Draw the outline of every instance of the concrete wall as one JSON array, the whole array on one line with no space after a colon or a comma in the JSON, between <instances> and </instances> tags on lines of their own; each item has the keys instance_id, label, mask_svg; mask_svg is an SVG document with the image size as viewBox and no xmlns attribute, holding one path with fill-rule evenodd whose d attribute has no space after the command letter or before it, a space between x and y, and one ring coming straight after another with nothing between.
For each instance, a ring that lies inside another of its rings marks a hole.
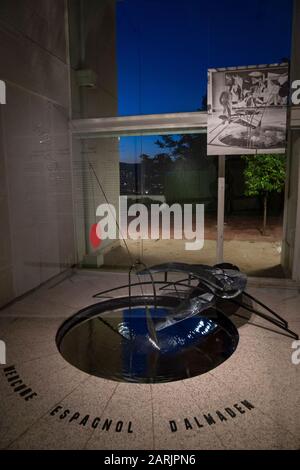
<instances>
[{"instance_id":1,"label":"concrete wall","mask_svg":"<svg viewBox=\"0 0 300 470\"><path fill-rule=\"evenodd\" d=\"M73 119L80 118L109 117L118 115L117 87L116 44L116 17L115 0L69 0L70 52L72 87L72 111ZM79 75L84 71L91 71L95 78L95 86L79 86Z\"/></svg>"},{"instance_id":2,"label":"concrete wall","mask_svg":"<svg viewBox=\"0 0 300 470\"><path fill-rule=\"evenodd\" d=\"M290 128L288 134L288 150L287 155L288 159L287 170L287 182L285 196L284 233L282 255L282 264L288 276L298 281L300 280L300 132L299 127L294 127L293 122L290 120ZM294 5L292 57L291 60L291 82L300 78L300 2L295 0Z\"/></svg>"},{"instance_id":3,"label":"concrete wall","mask_svg":"<svg viewBox=\"0 0 300 470\"><path fill-rule=\"evenodd\" d=\"M65 0L0 0L0 79L6 81L7 93L7 103L0 106L1 119L0 126L0 306L33 288L60 272L75 261L74 237L70 143L68 127L69 113L69 79L67 61L67 38L65 24Z\"/></svg>"}]
</instances>

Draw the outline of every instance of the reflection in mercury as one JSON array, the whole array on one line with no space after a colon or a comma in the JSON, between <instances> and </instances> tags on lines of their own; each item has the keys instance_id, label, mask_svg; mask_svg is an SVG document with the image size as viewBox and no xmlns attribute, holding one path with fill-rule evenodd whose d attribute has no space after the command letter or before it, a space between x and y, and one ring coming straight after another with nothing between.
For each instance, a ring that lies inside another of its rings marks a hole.
<instances>
[{"instance_id":1,"label":"reflection in mercury","mask_svg":"<svg viewBox=\"0 0 300 470\"><path fill-rule=\"evenodd\" d=\"M112 380L141 383L167 382L187 378L202 374L216 367L229 357L237 347L238 341L238 333L231 321L221 314L215 313L214 319L196 315L186 320L157 331L157 344L148 332L146 306L138 307L113 310L84 321L69 330L64 336L60 344L60 352L67 361L87 373ZM159 323L172 313L169 307L160 306L148 308L154 324Z\"/></svg>"}]
</instances>

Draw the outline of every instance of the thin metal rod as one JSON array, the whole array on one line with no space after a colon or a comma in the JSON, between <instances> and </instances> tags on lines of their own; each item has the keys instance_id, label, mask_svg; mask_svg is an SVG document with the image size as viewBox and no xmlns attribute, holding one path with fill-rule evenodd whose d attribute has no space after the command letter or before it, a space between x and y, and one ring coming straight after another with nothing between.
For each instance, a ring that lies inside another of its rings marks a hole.
<instances>
[{"instance_id":1,"label":"thin metal rod","mask_svg":"<svg viewBox=\"0 0 300 470\"><path fill-rule=\"evenodd\" d=\"M153 275L149 268L146 265L146 264L140 261L140 265L144 266L144 267L147 271L150 277L153 290L154 300L154 308L156 311L157 305L157 297L155 283Z\"/></svg>"},{"instance_id":2,"label":"thin metal rod","mask_svg":"<svg viewBox=\"0 0 300 470\"><path fill-rule=\"evenodd\" d=\"M249 312L253 313L271 323L290 334L293 337L298 340L300 338L297 334L286 327L280 322L261 312L240 302L235 299L228 299L229 301L238 305L246 310L251 311Z\"/></svg>"},{"instance_id":3,"label":"thin metal rod","mask_svg":"<svg viewBox=\"0 0 300 470\"><path fill-rule=\"evenodd\" d=\"M101 317L100 316L96 318L98 319L98 320L105 325L110 329L116 334L120 336L127 341L129 341L129 339L124 336L117 330L108 322Z\"/></svg>"},{"instance_id":4,"label":"thin metal rod","mask_svg":"<svg viewBox=\"0 0 300 470\"><path fill-rule=\"evenodd\" d=\"M282 323L277 320L274 319L266 314L261 312L253 307L249 306L246 304L237 300L238 299L229 299L231 302L236 304L252 313L256 314L269 321L279 326L283 326Z\"/></svg>"},{"instance_id":5,"label":"thin metal rod","mask_svg":"<svg viewBox=\"0 0 300 470\"><path fill-rule=\"evenodd\" d=\"M104 296L104 294L126 288L128 288L128 284L120 286L114 288L99 292L99 293L93 295L93 298L99 298ZM152 281L140 281L142 282L131 283L131 287L138 286L142 284L145 285L152 285ZM191 287L187 284L184 284L180 281L176 281L177 285L185 287ZM155 284L161 284L166 285L165 281L155 281ZM204 289L197 286L195 286L196 289L201 291ZM169 282L166 284L170 284Z\"/></svg>"},{"instance_id":6,"label":"thin metal rod","mask_svg":"<svg viewBox=\"0 0 300 470\"><path fill-rule=\"evenodd\" d=\"M222 263L224 255L223 251L224 247L224 221L225 199L225 155L219 155L218 164L218 197L217 220L217 263Z\"/></svg>"},{"instance_id":7,"label":"thin metal rod","mask_svg":"<svg viewBox=\"0 0 300 470\"><path fill-rule=\"evenodd\" d=\"M264 304L259 300L254 297L248 293L244 291L243 294L244 295L252 300L261 306L272 314L277 318L287 327L288 327L288 322L275 312Z\"/></svg>"},{"instance_id":8,"label":"thin metal rod","mask_svg":"<svg viewBox=\"0 0 300 470\"><path fill-rule=\"evenodd\" d=\"M134 268L134 265L132 265L129 270L128 275L128 289L129 305L129 310L131 313L131 286L132 288L131 279L131 273Z\"/></svg>"},{"instance_id":9,"label":"thin metal rod","mask_svg":"<svg viewBox=\"0 0 300 470\"><path fill-rule=\"evenodd\" d=\"M144 263L140 261L139 263L136 263L131 266L128 274L129 284L128 282L129 298L129 302L131 298L131 287L135 285L139 285L141 288L142 294L144 295L142 287L142 285L145 285L145 283L140 281L137 283L132 284L131 279L131 274L133 269L135 269L137 264L142 265L148 273L152 281L148 284L151 284L153 289L154 305L155 311L157 307L156 297L157 299L156 289L154 279L152 274L148 268ZM131 310L131 305L130 308Z\"/></svg>"},{"instance_id":10,"label":"thin metal rod","mask_svg":"<svg viewBox=\"0 0 300 470\"><path fill-rule=\"evenodd\" d=\"M136 262L133 261L133 257L130 251L127 243L121 230L121 228L116 216L115 216L113 212L111 210L111 213L113 217L117 227L120 235L121 235L124 245L125 245L128 256L132 265L130 268L129 273L129 281L131 284L131 273L132 267L136 265ZM99 186L104 197L106 202L109 206L110 207L108 198L99 178L93 166L89 160L88 158L87 160L89 165L92 170L92 171ZM142 285L141 287L141 292L143 296L143 294ZM138 279L140 279L138 272L137 275ZM147 270L148 268L143 264L146 268Z\"/></svg>"},{"instance_id":11,"label":"thin metal rod","mask_svg":"<svg viewBox=\"0 0 300 470\"><path fill-rule=\"evenodd\" d=\"M134 263L132 255L126 242L119 223L112 211L111 212L111 213L113 217L116 224L118 230L121 235L123 241L126 248L127 253L132 264L133 263ZM89 165L92 171L97 182L104 197L107 204L109 205L109 201L106 194L104 189L96 172L93 166L89 160L88 158L87 160Z\"/></svg>"},{"instance_id":12,"label":"thin metal rod","mask_svg":"<svg viewBox=\"0 0 300 470\"><path fill-rule=\"evenodd\" d=\"M191 285L191 276L187 277L189 278L184 278L177 281L166 281L166 285L165 286L160 288L160 290L162 290L166 289L170 286L174 286L174 284L179 284L177 283L188 281L188 284L187 284L190 288L195 287ZM197 280L195 277L194 280Z\"/></svg>"}]
</instances>

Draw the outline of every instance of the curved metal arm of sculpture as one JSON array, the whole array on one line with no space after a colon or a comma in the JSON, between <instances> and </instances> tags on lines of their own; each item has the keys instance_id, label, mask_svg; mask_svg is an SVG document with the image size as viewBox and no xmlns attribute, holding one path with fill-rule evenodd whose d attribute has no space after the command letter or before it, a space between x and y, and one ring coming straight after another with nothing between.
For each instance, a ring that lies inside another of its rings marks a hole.
<instances>
[{"instance_id":1,"label":"curved metal arm of sculpture","mask_svg":"<svg viewBox=\"0 0 300 470\"><path fill-rule=\"evenodd\" d=\"M155 324L155 330L160 331L166 328L174 325L178 323L196 315L206 310L210 310L210 307L214 306L214 296L210 293L206 293L199 296L193 298L189 298L182 301L178 307L174 308L170 314L166 318L160 319ZM211 312L206 312L205 316L209 318L216 318L217 316L216 312L212 309Z\"/></svg>"},{"instance_id":2,"label":"curved metal arm of sculpture","mask_svg":"<svg viewBox=\"0 0 300 470\"><path fill-rule=\"evenodd\" d=\"M235 298L243 292L246 286L247 278L245 274L232 269L223 269L219 267L212 267L205 265L193 265L185 263L166 263L150 267L148 270L142 270L137 273L143 275L149 273L149 271L153 273L168 272L176 272L187 273L200 281L208 287L210 291L220 298L227 299Z\"/></svg>"}]
</instances>

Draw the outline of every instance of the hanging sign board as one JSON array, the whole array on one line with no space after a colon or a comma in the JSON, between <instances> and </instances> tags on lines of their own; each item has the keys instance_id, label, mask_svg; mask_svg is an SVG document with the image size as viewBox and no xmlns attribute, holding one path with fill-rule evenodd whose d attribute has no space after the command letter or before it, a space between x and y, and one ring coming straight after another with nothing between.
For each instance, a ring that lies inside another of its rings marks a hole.
<instances>
[{"instance_id":1,"label":"hanging sign board","mask_svg":"<svg viewBox=\"0 0 300 470\"><path fill-rule=\"evenodd\" d=\"M287 107L289 98L289 77L287 64L269 65L242 67L233 67L221 69L208 69L208 110L207 155L226 155L266 153L284 153L286 148Z\"/></svg>"}]
</instances>

